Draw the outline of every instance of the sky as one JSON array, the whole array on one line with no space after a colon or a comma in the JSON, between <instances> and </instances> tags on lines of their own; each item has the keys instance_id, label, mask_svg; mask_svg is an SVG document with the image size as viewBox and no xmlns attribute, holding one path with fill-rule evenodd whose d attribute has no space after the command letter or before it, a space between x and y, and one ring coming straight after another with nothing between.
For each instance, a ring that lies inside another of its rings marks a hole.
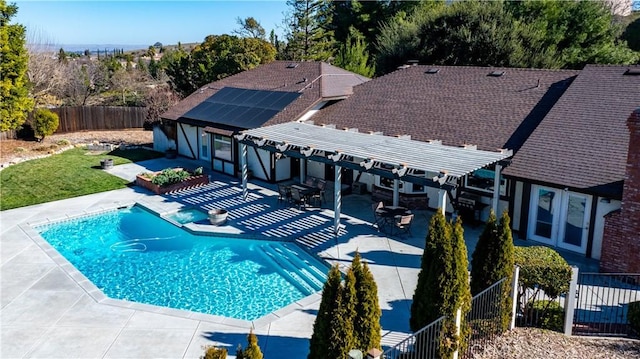
<instances>
[{"instance_id":1,"label":"sky","mask_svg":"<svg viewBox=\"0 0 640 359\"><path fill-rule=\"evenodd\" d=\"M207 35L229 34L234 29L239 28L235 18L255 17L265 29L268 35L273 28L277 34L282 34L283 13L287 10L286 1L282 0L188 1L160 1L156 0L138 1L97 1L93 0L59 1L7 0L18 5L18 13L11 21L27 26L27 41L45 44L66 45L91 44L145 45L147 47L157 42L167 45L181 43L202 42Z\"/></svg>"}]
</instances>

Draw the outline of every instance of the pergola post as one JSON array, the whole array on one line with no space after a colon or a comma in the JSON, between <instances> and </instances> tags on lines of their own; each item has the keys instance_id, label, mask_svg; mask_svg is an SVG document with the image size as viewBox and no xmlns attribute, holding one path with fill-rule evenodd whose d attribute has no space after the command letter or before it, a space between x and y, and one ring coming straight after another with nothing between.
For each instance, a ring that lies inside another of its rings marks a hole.
<instances>
[{"instance_id":1,"label":"pergola post","mask_svg":"<svg viewBox=\"0 0 640 359\"><path fill-rule=\"evenodd\" d=\"M500 182L501 172L502 166L496 162L495 166L493 195L492 202L492 208L496 216L499 217L500 215L498 212L498 207L500 195Z\"/></svg>"},{"instance_id":2,"label":"pergola post","mask_svg":"<svg viewBox=\"0 0 640 359\"><path fill-rule=\"evenodd\" d=\"M441 210L443 215L446 215L447 197L447 190L440 188L438 192L438 206Z\"/></svg>"},{"instance_id":3,"label":"pergola post","mask_svg":"<svg viewBox=\"0 0 640 359\"><path fill-rule=\"evenodd\" d=\"M393 186L393 198L392 205L394 206L398 206L399 204L399 179L394 179Z\"/></svg>"},{"instance_id":4,"label":"pergola post","mask_svg":"<svg viewBox=\"0 0 640 359\"><path fill-rule=\"evenodd\" d=\"M247 187L248 177L247 154L247 145L241 142L240 147L241 156L240 159L241 172L242 182L242 197L245 201L248 196L248 191Z\"/></svg>"},{"instance_id":5,"label":"pergola post","mask_svg":"<svg viewBox=\"0 0 640 359\"><path fill-rule=\"evenodd\" d=\"M342 206L341 199L341 166L335 165L334 186L334 234L337 236L339 233L340 222L341 206Z\"/></svg>"},{"instance_id":6,"label":"pergola post","mask_svg":"<svg viewBox=\"0 0 640 359\"><path fill-rule=\"evenodd\" d=\"M306 181L307 165L307 161L305 158L301 158L300 161L300 183L304 183Z\"/></svg>"}]
</instances>

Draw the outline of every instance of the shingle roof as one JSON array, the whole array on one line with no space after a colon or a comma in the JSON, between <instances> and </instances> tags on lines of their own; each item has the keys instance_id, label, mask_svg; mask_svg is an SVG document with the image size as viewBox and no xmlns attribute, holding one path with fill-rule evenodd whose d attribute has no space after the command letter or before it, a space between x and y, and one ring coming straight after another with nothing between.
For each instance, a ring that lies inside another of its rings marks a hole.
<instances>
[{"instance_id":1,"label":"shingle roof","mask_svg":"<svg viewBox=\"0 0 640 359\"><path fill-rule=\"evenodd\" d=\"M325 63L317 62L305 62L275 61L212 83L204 86L178 103L162 115L162 119L178 120L190 110L214 94L223 87L231 87L248 89L282 91L293 92L302 92L301 96L284 110L269 120L265 125L281 123L295 120L316 103L324 98L344 97L350 95L353 86L369 80L368 78L347 71Z\"/></svg>"},{"instance_id":2,"label":"shingle roof","mask_svg":"<svg viewBox=\"0 0 640 359\"><path fill-rule=\"evenodd\" d=\"M623 75L628 68L640 68L636 66L611 66L589 65L584 68L565 93L514 157L512 165L504 171L506 175L565 186L576 189L589 189L595 193L612 194L612 184L619 186L625 175L629 136L625 121L640 104L640 76Z\"/></svg>"},{"instance_id":3,"label":"shingle roof","mask_svg":"<svg viewBox=\"0 0 640 359\"><path fill-rule=\"evenodd\" d=\"M428 66L418 65L403 69L354 87L354 94L347 99L321 110L311 118L316 124L334 124L339 128L358 128L360 132L381 131L386 135L410 135L413 140L442 140L443 144L459 146L465 144L477 145L479 149L494 151L500 148L518 149L523 141L555 102L578 71L448 66ZM505 75L498 77L487 76L491 71L505 71ZM424 74L430 68L438 68L438 72L434 74Z\"/></svg>"}]
</instances>

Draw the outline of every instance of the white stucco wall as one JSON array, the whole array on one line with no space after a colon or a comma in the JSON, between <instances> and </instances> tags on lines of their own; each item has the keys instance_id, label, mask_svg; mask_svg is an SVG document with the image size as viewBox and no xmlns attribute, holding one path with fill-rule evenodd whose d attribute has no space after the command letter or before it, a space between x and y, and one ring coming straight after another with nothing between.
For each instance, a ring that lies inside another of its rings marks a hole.
<instances>
[{"instance_id":1,"label":"white stucco wall","mask_svg":"<svg viewBox=\"0 0 640 359\"><path fill-rule=\"evenodd\" d=\"M179 154L189 158L194 158L194 153L197 159L198 153L198 149L197 128L194 126L178 123L177 126L177 134L178 152ZM192 148L193 154L189 146L190 144Z\"/></svg>"},{"instance_id":2,"label":"white stucco wall","mask_svg":"<svg viewBox=\"0 0 640 359\"><path fill-rule=\"evenodd\" d=\"M153 150L160 152L164 152L168 149L171 148L175 149L176 147L175 141L168 138L160 128L159 126L153 126Z\"/></svg>"}]
</instances>

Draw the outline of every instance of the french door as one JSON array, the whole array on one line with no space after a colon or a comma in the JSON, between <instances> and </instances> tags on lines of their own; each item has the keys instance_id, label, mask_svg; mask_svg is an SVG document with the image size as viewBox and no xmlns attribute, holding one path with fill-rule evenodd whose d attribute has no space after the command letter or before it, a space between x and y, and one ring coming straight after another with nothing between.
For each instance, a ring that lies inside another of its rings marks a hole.
<instances>
[{"instance_id":1,"label":"french door","mask_svg":"<svg viewBox=\"0 0 640 359\"><path fill-rule=\"evenodd\" d=\"M591 196L579 193L548 187L533 185L531 193L531 202L529 216L528 238L549 245L563 248L582 253L586 253L586 248L589 225L589 218L591 206Z\"/></svg>"}]
</instances>

